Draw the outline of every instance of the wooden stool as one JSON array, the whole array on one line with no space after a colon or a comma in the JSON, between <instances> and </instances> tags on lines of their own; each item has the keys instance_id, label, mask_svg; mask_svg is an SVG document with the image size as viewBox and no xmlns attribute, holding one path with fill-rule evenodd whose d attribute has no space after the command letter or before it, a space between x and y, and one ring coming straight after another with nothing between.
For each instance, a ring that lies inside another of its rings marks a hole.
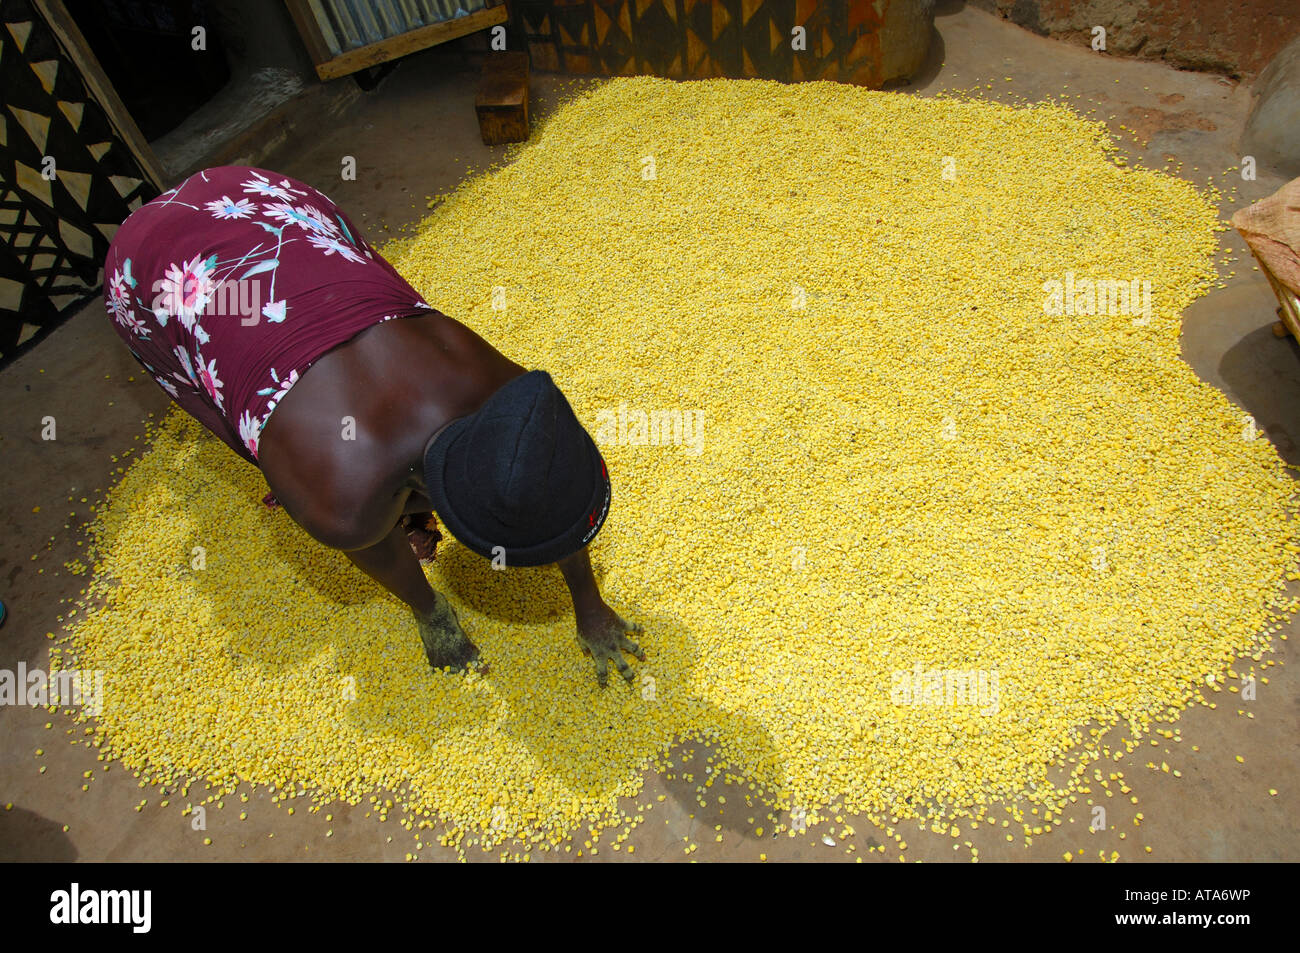
<instances>
[{"instance_id":1,"label":"wooden stool","mask_svg":"<svg viewBox=\"0 0 1300 953\"><path fill-rule=\"evenodd\" d=\"M528 111L529 92L528 87L529 60L526 52L496 52L489 54L482 71L482 77L475 105L483 142L488 145L527 141L529 128Z\"/></svg>"}]
</instances>

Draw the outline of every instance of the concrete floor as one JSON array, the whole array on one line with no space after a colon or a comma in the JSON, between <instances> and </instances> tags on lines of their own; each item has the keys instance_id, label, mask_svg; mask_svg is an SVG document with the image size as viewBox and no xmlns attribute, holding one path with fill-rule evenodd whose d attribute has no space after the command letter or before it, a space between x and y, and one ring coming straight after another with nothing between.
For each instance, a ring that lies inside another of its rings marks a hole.
<instances>
[{"instance_id":1,"label":"concrete floor","mask_svg":"<svg viewBox=\"0 0 1300 953\"><path fill-rule=\"evenodd\" d=\"M0 444L7 471L0 587L11 614L0 634L0 668L47 665L48 632L56 632L84 582L60 568L79 553L88 504L110 481L110 456L138 443L142 422L168 406L162 392L138 372L98 305L91 305L0 375ZM1195 707L1180 720L1183 742L1142 749L1117 763L1140 800L1106 799L1112 830L1088 834L1089 811L1081 800L1063 829L1026 846L987 826L971 839L983 860L1060 860L1064 851L1086 849L1081 861L1118 851L1122 861L1300 860L1296 813L1299 680L1294 665L1282 665L1248 706L1224 692L1217 710ZM235 810L209 811L207 833L194 833L176 805L134 811L142 792L120 766L105 771L89 749L65 744L66 719L26 707L0 706L0 802L14 805L0 814L0 859L89 860L400 860L414 847L410 834L390 821L383 825L360 809L335 808L333 823L299 810L291 817L264 794L253 794L243 823ZM906 91L921 95L976 88L983 97L1037 99L1065 94L1108 121L1130 155L1154 166L1175 158L1191 181L1237 185L1237 205L1224 204L1224 216L1283 184L1263 171L1254 183L1222 175L1240 161L1234 144L1249 108L1249 90L1224 79L1109 57L1040 38L974 9L941 6L931 64ZM421 218L429 195L445 191L504 152L480 144L472 108L473 84L460 59L431 52L411 57L375 92L363 96L337 124L301 138L261 163L320 186L364 225L374 241ZM1226 287L1205 296L1185 314L1184 355L1200 376L1242 405L1290 462L1300 457L1300 349L1271 335L1275 302L1264 280L1243 255ZM856 822L855 853L822 845L819 833L758 839L746 818L764 824L766 811L747 808L736 790L721 817L695 804L694 786L679 775L648 777L645 795L656 806L632 838L636 860L683 860L686 841L700 844L692 860L850 860L884 841L867 821ZM908 860L969 860L951 840L903 825ZM575 81L539 74L533 88L543 114ZM339 182L339 162L344 154L357 157L357 181ZM49 414L58 419L58 441L39 440L40 419ZM1142 767L1152 759L1182 768L1182 779ZM1278 643L1280 660L1294 663L1296 639ZM1221 249L1244 250L1235 232L1221 236ZM453 859L451 851L425 847L421 859ZM891 848L863 859L898 862L898 850ZM98 778L82 793L82 772L94 766ZM632 859L602 848L598 860ZM702 778L705 748L691 761Z\"/></svg>"}]
</instances>

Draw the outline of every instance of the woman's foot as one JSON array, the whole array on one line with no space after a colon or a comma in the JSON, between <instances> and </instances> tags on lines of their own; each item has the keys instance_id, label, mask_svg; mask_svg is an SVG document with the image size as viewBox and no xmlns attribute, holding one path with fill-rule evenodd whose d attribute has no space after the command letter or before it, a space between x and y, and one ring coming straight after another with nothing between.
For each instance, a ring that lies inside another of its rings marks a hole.
<instances>
[{"instance_id":1,"label":"woman's foot","mask_svg":"<svg viewBox=\"0 0 1300 953\"><path fill-rule=\"evenodd\" d=\"M468 639L460 625L455 611L443 594L435 592L436 605L433 611L427 614L416 614L419 632L429 663L435 670L446 669L459 672L469 665L481 674L486 674L488 670L486 664L482 662L478 648Z\"/></svg>"}]
</instances>

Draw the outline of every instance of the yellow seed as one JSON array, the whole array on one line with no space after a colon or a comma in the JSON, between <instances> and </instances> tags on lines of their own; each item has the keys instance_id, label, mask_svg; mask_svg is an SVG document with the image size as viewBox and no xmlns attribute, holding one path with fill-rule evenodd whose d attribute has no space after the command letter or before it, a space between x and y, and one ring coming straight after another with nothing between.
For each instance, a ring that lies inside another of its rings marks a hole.
<instances>
[{"instance_id":1,"label":"yellow seed","mask_svg":"<svg viewBox=\"0 0 1300 953\"><path fill-rule=\"evenodd\" d=\"M468 180L385 254L420 294L527 366L548 368L601 448L616 488L609 521L592 546L609 604L646 627L633 695L596 691L550 568L498 572L448 537L427 572L493 667L488 677L430 673L407 609L296 528L285 511L262 508L263 478L178 412L152 423L94 521L88 602L69 623L79 665L107 672L103 728L112 753L171 782L212 777L227 797L236 780L310 797L312 806L368 802L379 818L437 817L461 856L470 838L562 838L619 824L669 737L723 737L731 764L687 782L704 787L727 771L758 783L782 811L917 819L916 797L951 806L942 827L1031 790L1034 824L1007 839L1055 828L1061 806L1093 785L1086 770L1058 792L1047 781L1073 728L1121 711L1144 723L1199 687L1279 615L1263 609L1295 559L1290 478L1270 441L1243 439L1243 410L1193 375L1179 353L1180 313L1212 283L1218 212L1198 189L1171 174L1114 163L1107 128L1062 106L920 98L838 85L625 78L577 93L505 165ZM1015 708L898 699L895 676L973 652ZM1151 280L1151 320L1104 312L1045 316L1044 283L1067 277ZM1068 755L1089 767L1110 756L1084 732ZM880 148L863 149L860 129L877 130ZM191 568L196 545L207 548L205 569Z\"/></svg>"}]
</instances>

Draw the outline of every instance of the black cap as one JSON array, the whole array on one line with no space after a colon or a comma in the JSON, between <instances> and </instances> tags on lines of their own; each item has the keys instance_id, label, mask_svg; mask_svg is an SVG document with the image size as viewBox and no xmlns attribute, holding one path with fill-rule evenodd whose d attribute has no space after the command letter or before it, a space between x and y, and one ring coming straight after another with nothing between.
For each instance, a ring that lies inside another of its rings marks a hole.
<instances>
[{"instance_id":1,"label":"black cap","mask_svg":"<svg viewBox=\"0 0 1300 953\"><path fill-rule=\"evenodd\" d=\"M547 372L532 370L503 385L475 413L451 422L431 445L424 457L426 489L440 520L463 545L488 558L503 555L508 566L534 566L554 562L580 550L594 538L608 514L611 490L605 464L596 446Z\"/></svg>"}]
</instances>

